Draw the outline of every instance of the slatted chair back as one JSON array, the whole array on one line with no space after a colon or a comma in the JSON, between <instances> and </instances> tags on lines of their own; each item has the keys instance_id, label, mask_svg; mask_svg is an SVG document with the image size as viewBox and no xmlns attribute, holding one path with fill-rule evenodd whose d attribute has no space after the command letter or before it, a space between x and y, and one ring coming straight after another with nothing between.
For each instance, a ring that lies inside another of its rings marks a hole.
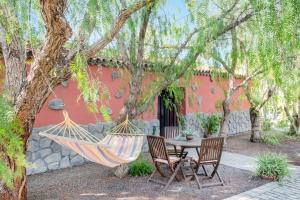
<instances>
[{"instance_id":1,"label":"slatted chair back","mask_svg":"<svg viewBox=\"0 0 300 200\"><path fill-rule=\"evenodd\" d=\"M179 127L173 126L167 126L165 127L164 128L164 135L166 139L173 138L177 137L180 133Z\"/></svg>"},{"instance_id":2,"label":"slatted chair back","mask_svg":"<svg viewBox=\"0 0 300 200\"><path fill-rule=\"evenodd\" d=\"M198 164L203 163L214 163L219 164L222 154L224 141L224 137L217 137L213 138L210 138L202 139Z\"/></svg>"},{"instance_id":3,"label":"slatted chair back","mask_svg":"<svg viewBox=\"0 0 300 200\"><path fill-rule=\"evenodd\" d=\"M153 160L154 162L156 158L157 159L165 160L169 163L170 163L169 158L166 147L165 139L162 137L158 136L154 136L148 135L147 138L148 143L149 147L150 154L151 154Z\"/></svg>"}]
</instances>

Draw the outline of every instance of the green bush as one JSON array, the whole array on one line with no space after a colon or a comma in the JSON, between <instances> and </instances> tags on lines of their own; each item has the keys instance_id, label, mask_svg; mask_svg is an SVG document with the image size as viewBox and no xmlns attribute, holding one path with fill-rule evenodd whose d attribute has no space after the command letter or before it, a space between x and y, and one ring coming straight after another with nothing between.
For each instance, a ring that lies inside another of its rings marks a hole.
<instances>
[{"instance_id":1,"label":"green bush","mask_svg":"<svg viewBox=\"0 0 300 200\"><path fill-rule=\"evenodd\" d=\"M276 180L278 181L282 181L284 177L290 177L291 171L290 172L288 161L286 157L282 155L274 153L264 153L258 157L256 173L257 176L264 177L272 177Z\"/></svg>"},{"instance_id":2,"label":"green bush","mask_svg":"<svg viewBox=\"0 0 300 200\"><path fill-rule=\"evenodd\" d=\"M262 124L262 130L265 131L269 131L271 128L272 124L269 119L263 119Z\"/></svg>"},{"instance_id":3,"label":"green bush","mask_svg":"<svg viewBox=\"0 0 300 200\"><path fill-rule=\"evenodd\" d=\"M267 144L268 145L277 145L279 144L289 136L283 132L266 132L262 134L262 139L263 143Z\"/></svg>"},{"instance_id":4,"label":"green bush","mask_svg":"<svg viewBox=\"0 0 300 200\"><path fill-rule=\"evenodd\" d=\"M0 182L4 183L7 188L13 188L13 182L16 177L21 177L24 169L28 165L23 149L24 144L21 138L23 132L18 122L15 117L12 106L9 103L1 94L0 96L0 145L1 149L0 158ZM10 168L7 164L8 158L10 161L14 161L14 168Z\"/></svg>"},{"instance_id":5,"label":"green bush","mask_svg":"<svg viewBox=\"0 0 300 200\"><path fill-rule=\"evenodd\" d=\"M148 160L144 159L137 159L136 161L132 162L132 163L129 167L129 175L134 176L145 176L149 175L153 172L154 168L153 166Z\"/></svg>"},{"instance_id":6,"label":"green bush","mask_svg":"<svg viewBox=\"0 0 300 200\"><path fill-rule=\"evenodd\" d=\"M277 124L277 127L280 128L288 128L289 127L289 123L288 120L284 119L280 120Z\"/></svg>"},{"instance_id":7,"label":"green bush","mask_svg":"<svg viewBox=\"0 0 300 200\"><path fill-rule=\"evenodd\" d=\"M203 130L206 136L214 134L218 132L220 126L221 118L220 116L215 114L212 114L207 116L197 115L197 118L200 126Z\"/></svg>"}]
</instances>

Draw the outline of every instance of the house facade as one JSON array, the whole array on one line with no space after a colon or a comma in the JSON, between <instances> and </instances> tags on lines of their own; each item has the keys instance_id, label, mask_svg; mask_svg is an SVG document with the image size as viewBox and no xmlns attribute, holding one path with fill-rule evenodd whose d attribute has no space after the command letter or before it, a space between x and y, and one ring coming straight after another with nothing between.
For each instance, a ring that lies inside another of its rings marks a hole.
<instances>
[{"instance_id":1,"label":"house facade","mask_svg":"<svg viewBox=\"0 0 300 200\"><path fill-rule=\"evenodd\" d=\"M42 109L37 115L33 131L28 141L27 147L27 157L29 162L34 164L27 169L27 174L41 173L50 170L54 170L82 164L88 161L75 153L38 134L39 132L44 131L63 121L63 110L67 111L71 119L97 137L102 138L113 124L112 122L104 120L101 114L90 113L78 89L76 80L69 80L56 87L45 103ZM197 70L189 83L182 86L184 97L180 106L180 111L186 120L186 126L201 136L203 134L197 120L197 114L208 115L212 113L221 113L221 102L224 98L224 93L228 87L228 83L225 79L218 81L212 79L211 74L209 70ZM128 96L129 92L129 85L130 77L126 71L119 67L107 67L102 60L99 61L95 60L87 67L92 79L98 79L102 87L106 87L109 92L109 97L107 101L103 103L108 108L109 114L112 120L116 119ZM164 105L162 98L163 94L158 96L148 110L140 116L133 122L146 134L150 134L163 135L164 126L178 126L175 113ZM232 111L229 123L227 129L230 135L246 132L250 130L249 104L243 93L243 89L239 89L235 94L235 98L231 106ZM143 91L147 93L147 90L155 79L155 75L149 72L146 75L143 85ZM147 150L146 143L143 148Z\"/></svg>"}]
</instances>

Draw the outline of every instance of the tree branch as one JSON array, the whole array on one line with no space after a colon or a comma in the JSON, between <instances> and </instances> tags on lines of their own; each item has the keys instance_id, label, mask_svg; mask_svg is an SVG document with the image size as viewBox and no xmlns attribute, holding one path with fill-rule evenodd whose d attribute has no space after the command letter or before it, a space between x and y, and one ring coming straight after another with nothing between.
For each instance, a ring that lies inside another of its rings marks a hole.
<instances>
[{"instance_id":1,"label":"tree branch","mask_svg":"<svg viewBox=\"0 0 300 200\"><path fill-rule=\"evenodd\" d=\"M235 91L242 87L243 87L252 79L256 76L262 73L263 71L264 70L259 70L257 71L256 71L251 75L247 77L247 78L243 80L243 82L233 88L233 91Z\"/></svg>"},{"instance_id":2,"label":"tree branch","mask_svg":"<svg viewBox=\"0 0 300 200\"><path fill-rule=\"evenodd\" d=\"M259 111L269 100L273 95L275 90L275 88L268 88L268 89L266 93L265 97L261 103L259 103L261 104L257 106L256 110L257 110Z\"/></svg>"},{"instance_id":3,"label":"tree branch","mask_svg":"<svg viewBox=\"0 0 300 200\"><path fill-rule=\"evenodd\" d=\"M180 45L177 51L171 60L170 64L169 65L169 66L173 66L176 61L178 57L182 52L185 48L186 50L187 45L196 33L199 32L199 29L195 28L188 36L184 42Z\"/></svg>"},{"instance_id":4,"label":"tree branch","mask_svg":"<svg viewBox=\"0 0 300 200\"><path fill-rule=\"evenodd\" d=\"M170 78L165 80L159 88L155 91L153 93L146 101L141 104L142 106L137 109L136 115L139 115L145 111L153 101L155 97L159 94L162 89L166 88L172 84L177 80L184 75L187 70L191 67L192 67L191 63L195 61L203 50L201 49L197 49L194 53L191 60L191 56L188 61L184 66L183 66L181 71L172 79ZM211 36L212 35L207 36L205 43L209 43L215 40L222 35L242 24L248 20L253 16L254 16L254 12L252 12L247 14L243 17L241 19L237 19L233 22L226 26L221 30L215 34ZM168 67L173 67L169 65L168 65Z\"/></svg>"},{"instance_id":5,"label":"tree branch","mask_svg":"<svg viewBox=\"0 0 300 200\"><path fill-rule=\"evenodd\" d=\"M138 65L141 65L143 61L144 55L145 37L148 25L151 12L154 5L154 3L152 3L146 10L144 17L144 19L142 25L140 29L139 35L138 46L137 61Z\"/></svg>"},{"instance_id":6,"label":"tree branch","mask_svg":"<svg viewBox=\"0 0 300 200\"><path fill-rule=\"evenodd\" d=\"M98 41L88 49L84 50L83 53L87 58L93 57L96 53L104 48L107 44L111 42L116 35L120 30L129 17L135 12L142 8L148 4L154 1L155 0L141 0L130 7L122 10L118 18L109 33L107 33L105 37L102 39Z\"/></svg>"}]
</instances>

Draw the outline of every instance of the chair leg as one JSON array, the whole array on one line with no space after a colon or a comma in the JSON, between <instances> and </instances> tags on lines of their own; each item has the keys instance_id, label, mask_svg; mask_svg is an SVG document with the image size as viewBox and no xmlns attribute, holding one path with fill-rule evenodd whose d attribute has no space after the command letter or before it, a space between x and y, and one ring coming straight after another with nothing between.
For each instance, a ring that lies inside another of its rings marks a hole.
<instances>
[{"instance_id":1,"label":"chair leg","mask_svg":"<svg viewBox=\"0 0 300 200\"><path fill-rule=\"evenodd\" d=\"M207 176L208 176L207 172L204 166L205 165L201 165L204 172L204 175Z\"/></svg>"},{"instance_id":2,"label":"chair leg","mask_svg":"<svg viewBox=\"0 0 300 200\"><path fill-rule=\"evenodd\" d=\"M157 171L156 167L155 169L148 179L147 182L148 180L148 182L152 180L152 178L156 172Z\"/></svg>"},{"instance_id":3,"label":"chair leg","mask_svg":"<svg viewBox=\"0 0 300 200\"><path fill-rule=\"evenodd\" d=\"M154 163L157 170L162 177L166 177L166 176L161 170L160 165L156 162Z\"/></svg>"},{"instance_id":4,"label":"chair leg","mask_svg":"<svg viewBox=\"0 0 300 200\"><path fill-rule=\"evenodd\" d=\"M212 178L213 178L217 171L219 165L217 164L212 164L212 165L214 169L210 176Z\"/></svg>"},{"instance_id":5,"label":"chair leg","mask_svg":"<svg viewBox=\"0 0 300 200\"><path fill-rule=\"evenodd\" d=\"M218 172L217 170L216 173L216 174L218 178L221 183L222 186L224 186L224 182L221 177L219 173Z\"/></svg>"},{"instance_id":6,"label":"chair leg","mask_svg":"<svg viewBox=\"0 0 300 200\"><path fill-rule=\"evenodd\" d=\"M196 173L192 166L190 167L192 171L192 172L197 184L199 189L201 189L202 188Z\"/></svg>"},{"instance_id":7,"label":"chair leg","mask_svg":"<svg viewBox=\"0 0 300 200\"><path fill-rule=\"evenodd\" d=\"M176 176L180 168L181 168L182 162L181 162L179 163L178 164L175 170L172 175L168 181L166 186L165 187L166 190L172 182Z\"/></svg>"}]
</instances>

